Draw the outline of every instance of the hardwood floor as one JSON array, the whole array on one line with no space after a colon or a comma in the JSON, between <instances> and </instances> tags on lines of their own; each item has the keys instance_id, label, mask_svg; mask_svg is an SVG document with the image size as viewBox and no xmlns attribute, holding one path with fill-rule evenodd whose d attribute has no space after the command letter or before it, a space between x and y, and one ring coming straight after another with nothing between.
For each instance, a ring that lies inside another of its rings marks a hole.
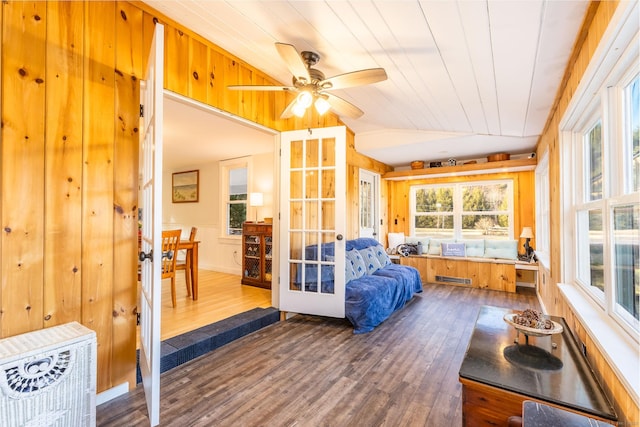
<instances>
[{"instance_id":1,"label":"hardwood floor","mask_svg":"<svg viewBox=\"0 0 640 427\"><path fill-rule=\"evenodd\" d=\"M299 315L267 327L163 374L161 378L161 426L412 426L461 427L461 387L458 381L458 371L480 307L486 305L523 309L530 307L539 309L537 298L532 293L515 294L443 285L426 285L423 293L418 295L405 307L369 334L355 335L348 320ZM148 423L143 390L140 384L135 390L97 408L97 425L102 426L143 425Z\"/></svg>"},{"instance_id":2,"label":"hardwood floor","mask_svg":"<svg viewBox=\"0 0 640 427\"><path fill-rule=\"evenodd\" d=\"M199 270L199 291L198 300L194 301L187 296L184 276L184 272L178 272L176 279L177 306L173 308L171 302L170 283L168 279L163 280L162 297L161 330L161 339L164 340L189 331L221 320L257 307L264 308L271 307L271 290L240 284L241 276L205 270Z\"/></svg>"}]
</instances>

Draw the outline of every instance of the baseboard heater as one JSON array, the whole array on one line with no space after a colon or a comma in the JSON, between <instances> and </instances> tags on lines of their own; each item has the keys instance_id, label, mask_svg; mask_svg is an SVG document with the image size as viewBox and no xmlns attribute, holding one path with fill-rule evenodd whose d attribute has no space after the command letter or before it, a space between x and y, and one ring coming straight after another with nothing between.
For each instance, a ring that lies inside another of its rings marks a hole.
<instances>
[{"instance_id":1,"label":"baseboard heater","mask_svg":"<svg viewBox=\"0 0 640 427\"><path fill-rule=\"evenodd\" d=\"M43 329L0 340L0 426L42 427L47 426L62 426L87 427L96 425L96 333L76 322Z\"/></svg>"},{"instance_id":2,"label":"baseboard heater","mask_svg":"<svg viewBox=\"0 0 640 427\"><path fill-rule=\"evenodd\" d=\"M470 285L472 284L472 280L468 278L459 278L455 277L447 276L436 275L435 278L437 282L440 282L458 284Z\"/></svg>"}]
</instances>

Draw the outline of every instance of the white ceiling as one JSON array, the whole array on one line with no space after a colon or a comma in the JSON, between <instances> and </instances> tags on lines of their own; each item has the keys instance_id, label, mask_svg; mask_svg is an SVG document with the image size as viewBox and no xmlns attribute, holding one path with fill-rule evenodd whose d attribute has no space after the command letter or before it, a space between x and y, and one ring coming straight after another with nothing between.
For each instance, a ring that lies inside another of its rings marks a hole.
<instances>
[{"instance_id":1,"label":"white ceiling","mask_svg":"<svg viewBox=\"0 0 640 427\"><path fill-rule=\"evenodd\" d=\"M360 119L342 119L356 134L356 150L394 166L406 166L413 160L433 160L475 158L498 152L523 153L532 151L547 119L589 1L517 0L464 0L460 1L362 0L289 1L145 0L152 7L283 83L290 84L291 75L275 49L274 42L291 43L300 50L311 50L320 54L322 60L314 67L323 71L327 77L364 68L384 67L389 80L372 85L333 91L365 112ZM216 142L219 126L214 132L206 131L209 146L228 147L234 144Z\"/></svg>"}]
</instances>

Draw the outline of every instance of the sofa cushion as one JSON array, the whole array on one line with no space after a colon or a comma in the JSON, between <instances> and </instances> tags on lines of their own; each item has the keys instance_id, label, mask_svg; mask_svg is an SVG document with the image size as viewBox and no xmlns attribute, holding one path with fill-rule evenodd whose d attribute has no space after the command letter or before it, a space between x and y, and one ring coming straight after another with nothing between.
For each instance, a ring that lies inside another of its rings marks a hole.
<instances>
[{"instance_id":1,"label":"sofa cushion","mask_svg":"<svg viewBox=\"0 0 640 427\"><path fill-rule=\"evenodd\" d=\"M443 242L446 243L455 243L455 239L431 239L429 243L429 248L427 252L426 253L430 255L441 255L441 245ZM424 253L424 248L423 251Z\"/></svg>"},{"instance_id":2,"label":"sofa cushion","mask_svg":"<svg viewBox=\"0 0 640 427\"><path fill-rule=\"evenodd\" d=\"M490 258L517 259L517 240L498 240L486 239L485 242L485 247L484 258Z\"/></svg>"},{"instance_id":3,"label":"sofa cushion","mask_svg":"<svg viewBox=\"0 0 640 427\"><path fill-rule=\"evenodd\" d=\"M485 243L484 239L469 239L465 240L458 240L458 242L465 244L466 254L467 257L483 257L485 250Z\"/></svg>"},{"instance_id":4,"label":"sofa cushion","mask_svg":"<svg viewBox=\"0 0 640 427\"><path fill-rule=\"evenodd\" d=\"M363 258L367 269L367 274L372 274L376 271L382 267L375 253L375 250L373 246L371 246L360 250L359 251Z\"/></svg>"},{"instance_id":5,"label":"sofa cushion","mask_svg":"<svg viewBox=\"0 0 640 427\"><path fill-rule=\"evenodd\" d=\"M346 252L346 259L351 263L355 273L356 278L364 276L367 272L367 268L364 259L360 253L357 249L353 249Z\"/></svg>"}]
</instances>

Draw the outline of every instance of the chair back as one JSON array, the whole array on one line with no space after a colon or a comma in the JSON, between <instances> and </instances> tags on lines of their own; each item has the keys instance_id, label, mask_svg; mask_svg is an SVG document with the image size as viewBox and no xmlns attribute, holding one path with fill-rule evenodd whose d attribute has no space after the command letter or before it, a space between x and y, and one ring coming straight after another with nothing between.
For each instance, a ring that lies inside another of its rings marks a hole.
<instances>
[{"instance_id":1,"label":"chair back","mask_svg":"<svg viewBox=\"0 0 640 427\"><path fill-rule=\"evenodd\" d=\"M177 254L177 247L180 240L181 230L167 230L162 232L162 246L161 269L161 278L169 278L175 275Z\"/></svg>"},{"instance_id":2,"label":"chair back","mask_svg":"<svg viewBox=\"0 0 640 427\"><path fill-rule=\"evenodd\" d=\"M189 240L193 242L194 240L195 242L195 238L197 231L197 227L191 227L191 230Z\"/></svg>"}]
</instances>

